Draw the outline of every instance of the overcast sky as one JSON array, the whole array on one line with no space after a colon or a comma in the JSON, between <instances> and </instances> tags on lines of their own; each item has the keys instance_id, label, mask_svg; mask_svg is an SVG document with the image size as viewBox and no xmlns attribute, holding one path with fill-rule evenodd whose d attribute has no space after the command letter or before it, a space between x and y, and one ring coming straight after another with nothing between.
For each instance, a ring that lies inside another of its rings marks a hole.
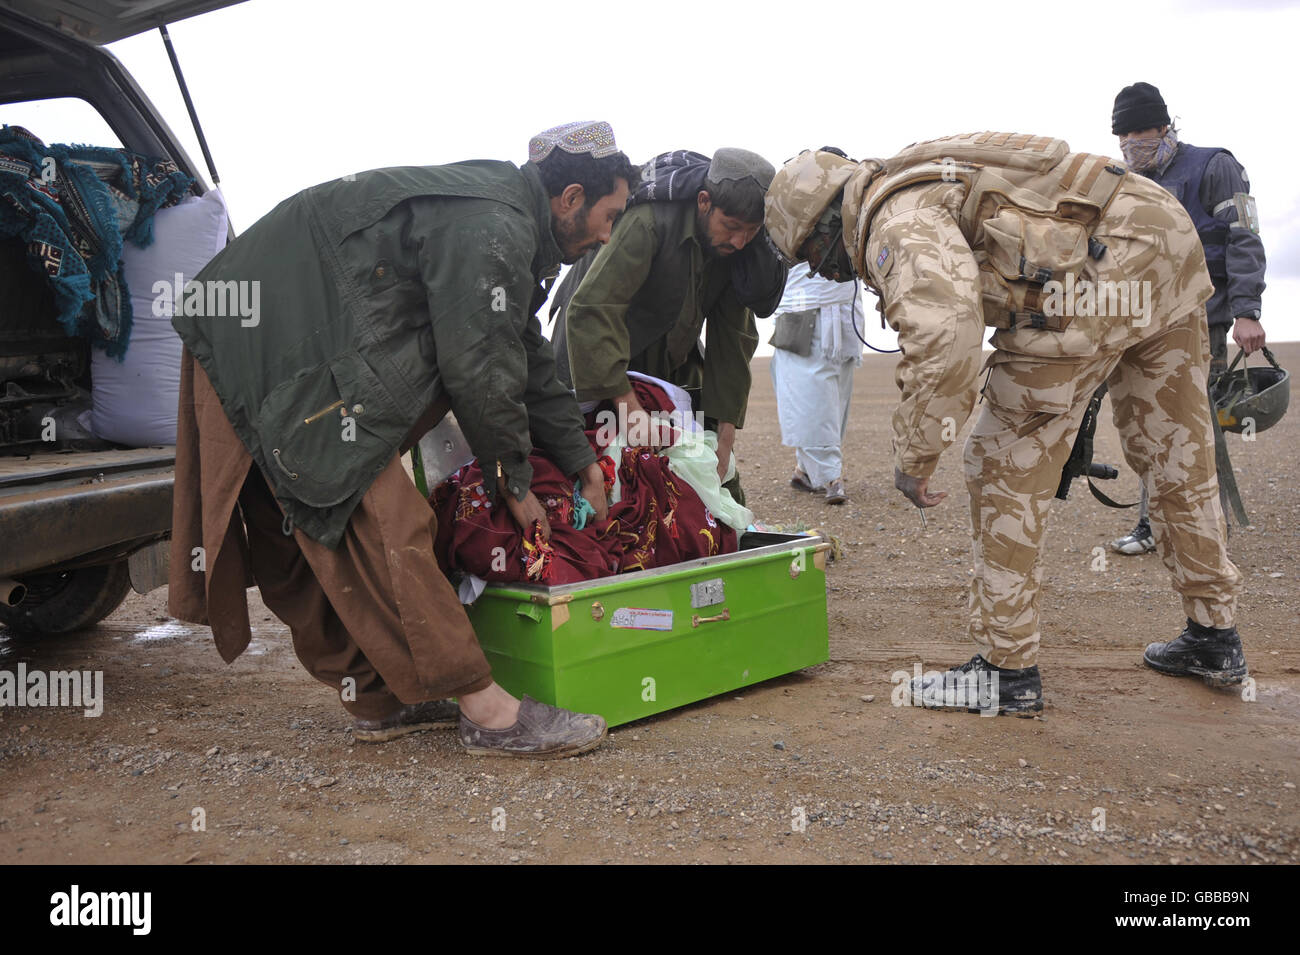
<instances>
[{"instance_id":1,"label":"overcast sky","mask_svg":"<svg viewBox=\"0 0 1300 955\"><path fill-rule=\"evenodd\" d=\"M236 228L242 230L282 199L314 183L368 168L486 158L525 160L527 138L541 128L576 119L608 119L624 151L636 162L674 147L709 152L724 144L754 149L778 164L803 148L837 144L854 157L885 156L916 140L982 129L1045 133L1065 138L1075 150L1120 154L1108 122L1119 88L1141 79L1159 86L1186 142L1230 148L1250 174L1269 262L1263 319L1271 340L1300 340L1300 179L1295 172L1296 37L1300 37L1300 3L1169 0L1065 4L1004 2L844 3L571 3L252 0L171 26L172 36L210 145ZM110 46L147 91L197 163L202 159L156 30ZM876 325L873 342L889 339Z\"/></svg>"}]
</instances>

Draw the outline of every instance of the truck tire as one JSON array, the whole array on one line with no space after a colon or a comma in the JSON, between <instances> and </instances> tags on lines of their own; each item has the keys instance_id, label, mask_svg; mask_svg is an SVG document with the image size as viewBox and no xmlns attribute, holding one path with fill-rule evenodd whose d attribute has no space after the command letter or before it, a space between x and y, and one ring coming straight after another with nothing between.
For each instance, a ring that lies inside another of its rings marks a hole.
<instances>
[{"instance_id":1,"label":"truck tire","mask_svg":"<svg viewBox=\"0 0 1300 955\"><path fill-rule=\"evenodd\" d=\"M25 599L16 607L0 606L0 623L21 635L58 635L92 626L113 612L124 600L131 587L127 560L111 564L22 577L20 581L28 587Z\"/></svg>"}]
</instances>

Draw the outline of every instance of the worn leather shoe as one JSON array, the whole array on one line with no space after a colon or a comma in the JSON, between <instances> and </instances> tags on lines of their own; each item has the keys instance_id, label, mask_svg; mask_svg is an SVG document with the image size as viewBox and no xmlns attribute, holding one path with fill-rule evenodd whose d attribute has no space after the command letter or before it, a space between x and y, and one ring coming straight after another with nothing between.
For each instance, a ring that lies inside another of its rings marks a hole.
<instances>
[{"instance_id":1,"label":"worn leather shoe","mask_svg":"<svg viewBox=\"0 0 1300 955\"><path fill-rule=\"evenodd\" d=\"M822 488L813 486L807 474L800 468L796 468L790 482L790 486L795 489L805 492L812 493L822 490Z\"/></svg>"},{"instance_id":2,"label":"worn leather shoe","mask_svg":"<svg viewBox=\"0 0 1300 955\"><path fill-rule=\"evenodd\" d=\"M577 713L539 702L526 695L521 700L517 722L512 727L496 730L482 727L461 714L459 725L460 738L468 754L541 759L561 758L581 754L596 748L606 737L608 730L605 719L601 716Z\"/></svg>"},{"instance_id":3,"label":"worn leather shoe","mask_svg":"<svg viewBox=\"0 0 1300 955\"><path fill-rule=\"evenodd\" d=\"M1143 655L1144 662L1152 668L1163 673L1181 676L1199 676L1209 686L1223 686L1242 683L1248 672L1239 635L1235 628L1217 629L1202 626L1189 619L1186 629L1174 641L1153 643L1147 646Z\"/></svg>"},{"instance_id":4,"label":"worn leather shoe","mask_svg":"<svg viewBox=\"0 0 1300 955\"><path fill-rule=\"evenodd\" d=\"M355 741L372 743L385 742L405 735L434 729L457 727L460 717L459 704L453 700L439 700L405 705L391 716L377 720L355 719L352 726Z\"/></svg>"},{"instance_id":5,"label":"worn leather shoe","mask_svg":"<svg viewBox=\"0 0 1300 955\"><path fill-rule=\"evenodd\" d=\"M848 499L841 479L836 479L828 482L825 497L825 503L829 505L840 505L845 503Z\"/></svg>"},{"instance_id":6,"label":"worn leather shoe","mask_svg":"<svg viewBox=\"0 0 1300 955\"><path fill-rule=\"evenodd\" d=\"M1004 713L1028 718L1043 710L1043 701L1040 674L1037 666L1020 669L1006 669L995 667L978 653L968 662L942 673L928 673L910 682L911 703L927 708L997 715Z\"/></svg>"}]
</instances>

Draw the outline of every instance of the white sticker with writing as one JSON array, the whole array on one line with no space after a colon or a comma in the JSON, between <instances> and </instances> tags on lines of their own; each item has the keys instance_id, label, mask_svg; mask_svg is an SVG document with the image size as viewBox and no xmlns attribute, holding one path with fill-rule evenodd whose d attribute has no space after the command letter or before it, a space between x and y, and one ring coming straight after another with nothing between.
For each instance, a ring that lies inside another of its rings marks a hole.
<instances>
[{"instance_id":1,"label":"white sticker with writing","mask_svg":"<svg viewBox=\"0 0 1300 955\"><path fill-rule=\"evenodd\" d=\"M667 610L632 608L619 608L614 611L610 624L612 628L669 631L673 629L673 611Z\"/></svg>"}]
</instances>

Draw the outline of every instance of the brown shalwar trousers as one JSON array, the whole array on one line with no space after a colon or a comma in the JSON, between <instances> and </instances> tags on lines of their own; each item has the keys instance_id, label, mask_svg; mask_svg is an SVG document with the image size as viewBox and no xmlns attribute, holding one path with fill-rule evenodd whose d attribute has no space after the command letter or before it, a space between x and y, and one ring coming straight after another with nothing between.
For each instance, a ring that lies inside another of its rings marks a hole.
<instances>
[{"instance_id":1,"label":"brown shalwar trousers","mask_svg":"<svg viewBox=\"0 0 1300 955\"><path fill-rule=\"evenodd\" d=\"M268 608L290 628L297 657L313 677L335 689L348 712L362 719L381 719L405 704L461 696L491 685L489 666L461 604L433 557L436 517L395 456L357 505L338 547L331 550L297 529L285 535L283 514L266 481L229 422L204 370L186 349L182 360L168 609L177 618L210 626L220 655L230 663L247 647L251 635L245 589L256 583Z\"/></svg>"},{"instance_id":2,"label":"brown shalwar trousers","mask_svg":"<svg viewBox=\"0 0 1300 955\"><path fill-rule=\"evenodd\" d=\"M252 466L238 500L247 530L253 576L267 607L290 628L296 655L313 677L340 691L345 708L358 718L377 719L394 713L402 704L459 696L491 685L488 665L454 589L439 570L432 548L437 525L433 513L395 457L354 511L339 548L331 550L295 528L290 538L282 532L283 515L259 469ZM344 680L350 678L355 692L344 692Z\"/></svg>"}]
</instances>

